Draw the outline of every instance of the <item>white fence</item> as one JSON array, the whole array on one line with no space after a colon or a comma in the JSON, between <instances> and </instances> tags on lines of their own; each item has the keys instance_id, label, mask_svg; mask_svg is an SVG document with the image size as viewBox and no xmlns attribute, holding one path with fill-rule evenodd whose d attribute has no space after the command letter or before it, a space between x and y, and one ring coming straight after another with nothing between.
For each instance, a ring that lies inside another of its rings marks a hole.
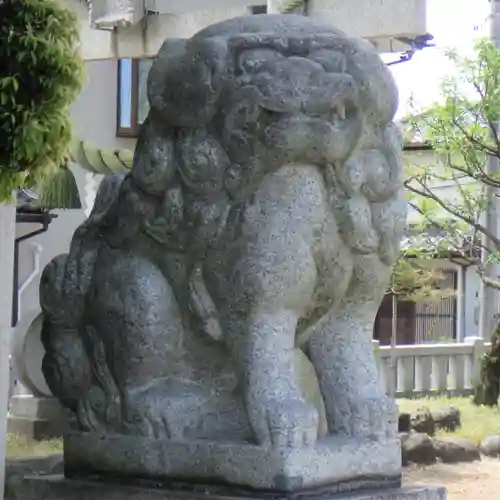
<instances>
[{"instance_id":1,"label":"white fence","mask_svg":"<svg viewBox=\"0 0 500 500\"><path fill-rule=\"evenodd\" d=\"M480 373L480 365L482 356L487 350L490 344L485 342L482 338L467 338L465 343L450 343L407 345L397 345L394 349L394 380L396 391L396 397L414 398L442 394L453 396L462 396L471 394ZM391 346L379 346L378 341L374 341L375 351L381 377L387 390L389 390L389 375L391 363Z\"/></svg>"}]
</instances>

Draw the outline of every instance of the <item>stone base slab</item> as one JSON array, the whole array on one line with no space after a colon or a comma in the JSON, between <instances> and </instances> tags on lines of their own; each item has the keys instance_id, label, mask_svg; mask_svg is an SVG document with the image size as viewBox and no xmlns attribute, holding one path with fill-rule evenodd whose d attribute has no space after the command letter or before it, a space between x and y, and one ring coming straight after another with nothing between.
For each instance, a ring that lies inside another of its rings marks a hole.
<instances>
[{"instance_id":1,"label":"stone base slab","mask_svg":"<svg viewBox=\"0 0 500 500\"><path fill-rule=\"evenodd\" d=\"M315 446L299 448L271 448L248 444L199 441L171 441L132 436L120 436L74 433L66 436L64 445L65 473L68 478L111 477L132 478L157 481L165 483L174 480L186 483L223 484L260 490L283 491L297 491L326 486L331 489L336 485L338 491L354 490L370 486L399 485L402 470L400 442L397 438L381 442L348 438L328 437L318 442Z\"/></svg>"},{"instance_id":2,"label":"stone base slab","mask_svg":"<svg viewBox=\"0 0 500 500\"><path fill-rule=\"evenodd\" d=\"M98 499L115 500L233 500L238 497L234 495L214 495L201 492L173 491L143 487L78 480L65 479L61 476L47 476L45 477L26 477L15 489L12 493L13 497L5 500L94 500ZM288 494L281 495L271 494L248 494L244 498L248 500L297 500L301 499L308 500L435 500L446 500L446 490L441 487L425 485L408 485L399 488L332 495L325 495L324 492L318 495L313 492L304 495Z\"/></svg>"}]
</instances>

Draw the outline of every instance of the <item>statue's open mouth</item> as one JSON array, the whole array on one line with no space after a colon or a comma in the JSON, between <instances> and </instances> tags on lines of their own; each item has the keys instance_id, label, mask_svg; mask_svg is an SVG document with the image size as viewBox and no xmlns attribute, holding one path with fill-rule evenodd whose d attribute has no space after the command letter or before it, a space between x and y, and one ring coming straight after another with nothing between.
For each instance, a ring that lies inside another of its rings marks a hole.
<instances>
[{"instance_id":1,"label":"statue's open mouth","mask_svg":"<svg viewBox=\"0 0 500 500\"><path fill-rule=\"evenodd\" d=\"M324 113L270 113L273 118L265 129L263 142L267 150L272 152L278 144L284 162L308 162L319 165L344 161L351 153L356 146L362 132L362 122L360 113L356 107L347 105L343 103L336 103Z\"/></svg>"}]
</instances>

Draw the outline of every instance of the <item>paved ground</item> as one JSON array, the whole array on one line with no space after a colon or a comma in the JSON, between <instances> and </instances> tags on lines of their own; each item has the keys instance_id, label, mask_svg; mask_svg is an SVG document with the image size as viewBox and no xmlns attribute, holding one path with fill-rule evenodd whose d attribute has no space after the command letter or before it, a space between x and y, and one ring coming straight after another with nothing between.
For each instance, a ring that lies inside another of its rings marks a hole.
<instances>
[{"instance_id":1,"label":"paved ground","mask_svg":"<svg viewBox=\"0 0 500 500\"><path fill-rule=\"evenodd\" d=\"M448 493L448 500L496 500L500 498L500 460L483 459L482 461L470 463L449 465L447 464L438 464L426 467L413 467L406 469L405 476L405 480L423 483L438 484L446 486Z\"/></svg>"}]
</instances>

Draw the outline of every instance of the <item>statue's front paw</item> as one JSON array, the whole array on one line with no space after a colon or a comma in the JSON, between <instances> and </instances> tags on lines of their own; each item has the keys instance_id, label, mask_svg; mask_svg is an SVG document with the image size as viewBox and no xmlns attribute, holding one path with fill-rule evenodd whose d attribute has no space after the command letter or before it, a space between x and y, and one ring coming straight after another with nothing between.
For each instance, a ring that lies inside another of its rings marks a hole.
<instances>
[{"instance_id":1,"label":"statue's front paw","mask_svg":"<svg viewBox=\"0 0 500 500\"><path fill-rule=\"evenodd\" d=\"M259 444L270 444L275 447L294 447L296 448L313 445L317 440L318 434L318 414L315 408L307 404L299 398L290 400L269 400L264 404L265 416L265 422L258 423L254 426Z\"/></svg>"},{"instance_id":2,"label":"statue's front paw","mask_svg":"<svg viewBox=\"0 0 500 500\"><path fill-rule=\"evenodd\" d=\"M394 401L385 395L376 397L361 397L351 402L350 431L351 436L356 437L376 439L385 439L397 436L397 430L398 410Z\"/></svg>"}]
</instances>

